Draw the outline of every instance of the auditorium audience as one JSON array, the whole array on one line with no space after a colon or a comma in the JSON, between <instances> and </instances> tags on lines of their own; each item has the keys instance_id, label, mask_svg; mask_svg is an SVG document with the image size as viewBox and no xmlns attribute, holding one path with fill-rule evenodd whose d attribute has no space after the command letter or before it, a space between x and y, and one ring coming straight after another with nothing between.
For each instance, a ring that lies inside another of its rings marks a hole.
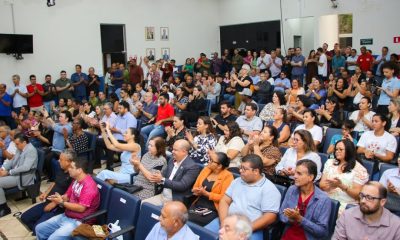
<instances>
[{"instance_id":1,"label":"auditorium audience","mask_svg":"<svg viewBox=\"0 0 400 240\"><path fill-rule=\"evenodd\" d=\"M236 122L232 121L227 123L225 128L224 133L219 139L215 147L215 151L225 153L230 161L229 166L230 169L234 168L238 172L242 156L241 151L245 145L243 141L242 136L241 130Z\"/></svg>"},{"instance_id":2,"label":"auditorium audience","mask_svg":"<svg viewBox=\"0 0 400 240\"><path fill-rule=\"evenodd\" d=\"M323 132L322 128L318 125L319 123L318 118L315 111L313 110L307 109L306 111L305 109L303 116L303 120L304 124L299 125L295 128L295 132L302 129L306 130L311 133L313 141L316 147L322 142L323 136Z\"/></svg>"}]
</instances>

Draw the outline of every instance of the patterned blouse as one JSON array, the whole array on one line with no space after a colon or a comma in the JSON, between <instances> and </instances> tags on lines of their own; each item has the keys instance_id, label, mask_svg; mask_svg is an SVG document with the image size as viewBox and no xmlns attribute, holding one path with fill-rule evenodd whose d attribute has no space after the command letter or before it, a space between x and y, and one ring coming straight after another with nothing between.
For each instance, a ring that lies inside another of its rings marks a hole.
<instances>
[{"instance_id":1,"label":"patterned blouse","mask_svg":"<svg viewBox=\"0 0 400 240\"><path fill-rule=\"evenodd\" d=\"M186 104L187 106L188 102L188 97L184 96L178 100L178 103L181 104ZM174 106L175 112L178 113L182 112L182 110L181 110L176 106Z\"/></svg>"},{"instance_id":2,"label":"patterned blouse","mask_svg":"<svg viewBox=\"0 0 400 240\"><path fill-rule=\"evenodd\" d=\"M328 179L339 178L344 185L352 189L354 183L358 184L363 185L369 180L369 176L365 168L357 161L354 168L350 172L342 173L339 172L339 166L334 165L336 159L329 159L325 164L323 172L324 177ZM329 197L336 200L340 202L340 206L339 213L340 215L345 209L348 204L358 204L358 201L354 199L341 189L339 187L328 192Z\"/></svg>"},{"instance_id":3,"label":"patterned blouse","mask_svg":"<svg viewBox=\"0 0 400 240\"><path fill-rule=\"evenodd\" d=\"M176 135L170 138L167 137L166 142L167 147L168 151L172 152L172 148L175 141L182 139L186 139L187 141L186 136L185 134L187 130L185 127L182 130L177 133L174 127L175 134Z\"/></svg>"},{"instance_id":4,"label":"patterned blouse","mask_svg":"<svg viewBox=\"0 0 400 240\"><path fill-rule=\"evenodd\" d=\"M216 145L217 142L215 136L212 134L208 134L204 136L203 135L199 135L194 137L194 142L197 146L197 149L191 149L190 154L190 156L195 162L200 163L207 165L209 160L208 151L210 149L214 149Z\"/></svg>"},{"instance_id":5,"label":"patterned blouse","mask_svg":"<svg viewBox=\"0 0 400 240\"><path fill-rule=\"evenodd\" d=\"M275 174L275 168L281 159L282 156L280 151L279 148L271 145L268 146L260 149L260 150L263 156L259 156L262 157L264 157L275 160L275 163L269 166L264 166L263 171L266 174L271 176ZM254 152L254 150L252 147L249 152L251 154L255 153Z\"/></svg>"},{"instance_id":6,"label":"patterned blouse","mask_svg":"<svg viewBox=\"0 0 400 240\"><path fill-rule=\"evenodd\" d=\"M135 177L134 185L141 186L144 188L142 190L135 193L134 194L142 200L152 197L155 195L155 184L146 179L142 172L138 172L140 173ZM154 168L160 169L165 166L166 166L167 163L165 157L161 156L159 157L153 156L148 152L142 157L141 162L143 166L143 167L152 173L155 173L157 170Z\"/></svg>"},{"instance_id":7,"label":"patterned blouse","mask_svg":"<svg viewBox=\"0 0 400 240\"><path fill-rule=\"evenodd\" d=\"M85 151L89 149L89 140L86 134L83 133L79 136L78 136L74 134L69 136L68 139L74 151L79 154L81 152Z\"/></svg>"},{"instance_id":8,"label":"patterned blouse","mask_svg":"<svg viewBox=\"0 0 400 240\"><path fill-rule=\"evenodd\" d=\"M274 106L273 102L266 104L260 113L259 116L263 121L274 121L274 113L276 109ZM279 107L284 109L287 110L287 106L285 105L280 105Z\"/></svg>"}]
</instances>

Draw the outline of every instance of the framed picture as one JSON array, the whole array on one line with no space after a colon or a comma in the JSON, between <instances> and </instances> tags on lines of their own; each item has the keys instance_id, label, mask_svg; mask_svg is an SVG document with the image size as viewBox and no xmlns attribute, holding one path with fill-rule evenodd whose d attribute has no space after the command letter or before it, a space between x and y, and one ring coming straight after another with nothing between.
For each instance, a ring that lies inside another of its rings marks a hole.
<instances>
[{"instance_id":1,"label":"framed picture","mask_svg":"<svg viewBox=\"0 0 400 240\"><path fill-rule=\"evenodd\" d=\"M161 48L161 55L162 59L167 60L171 59L170 58L170 48Z\"/></svg>"},{"instance_id":2,"label":"framed picture","mask_svg":"<svg viewBox=\"0 0 400 240\"><path fill-rule=\"evenodd\" d=\"M146 41L150 41L155 40L155 28L153 27L145 27L145 39Z\"/></svg>"},{"instance_id":3,"label":"framed picture","mask_svg":"<svg viewBox=\"0 0 400 240\"><path fill-rule=\"evenodd\" d=\"M161 27L160 30L160 39L164 41L168 41L169 39L169 28L167 27Z\"/></svg>"},{"instance_id":4,"label":"framed picture","mask_svg":"<svg viewBox=\"0 0 400 240\"><path fill-rule=\"evenodd\" d=\"M146 56L149 60L150 61L155 61L155 48L147 48L146 51Z\"/></svg>"}]
</instances>

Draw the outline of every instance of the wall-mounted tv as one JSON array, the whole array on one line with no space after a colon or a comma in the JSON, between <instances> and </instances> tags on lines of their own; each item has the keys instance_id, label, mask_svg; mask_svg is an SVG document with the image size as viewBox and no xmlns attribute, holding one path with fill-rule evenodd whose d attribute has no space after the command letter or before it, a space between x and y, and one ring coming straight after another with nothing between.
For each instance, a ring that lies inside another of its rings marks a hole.
<instances>
[{"instance_id":1,"label":"wall-mounted tv","mask_svg":"<svg viewBox=\"0 0 400 240\"><path fill-rule=\"evenodd\" d=\"M33 53L33 35L17 34L0 34L0 53L6 53L10 54L14 53L23 54Z\"/></svg>"}]
</instances>

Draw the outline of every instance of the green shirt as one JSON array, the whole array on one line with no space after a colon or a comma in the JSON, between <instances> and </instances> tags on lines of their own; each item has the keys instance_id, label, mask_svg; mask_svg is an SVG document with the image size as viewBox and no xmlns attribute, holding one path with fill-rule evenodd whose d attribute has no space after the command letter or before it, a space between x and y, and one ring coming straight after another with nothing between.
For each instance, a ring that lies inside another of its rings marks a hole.
<instances>
[{"instance_id":1,"label":"green shirt","mask_svg":"<svg viewBox=\"0 0 400 240\"><path fill-rule=\"evenodd\" d=\"M59 98L71 99L72 97L71 91L68 89L66 89L58 93L58 98L61 99ZM58 87L64 87L68 85L69 84L71 84L71 80L69 79L59 79L55 82L55 86Z\"/></svg>"}]
</instances>

